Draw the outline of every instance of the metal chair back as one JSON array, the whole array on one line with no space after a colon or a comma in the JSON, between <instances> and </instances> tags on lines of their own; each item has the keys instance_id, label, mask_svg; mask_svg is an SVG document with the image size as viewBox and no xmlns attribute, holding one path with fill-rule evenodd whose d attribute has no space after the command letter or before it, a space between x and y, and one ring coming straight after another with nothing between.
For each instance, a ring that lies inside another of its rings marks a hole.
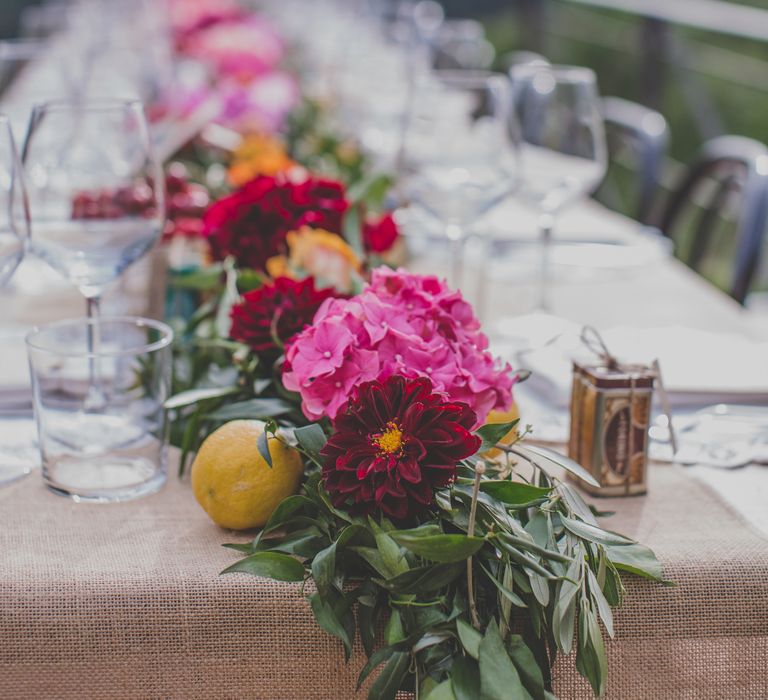
<instances>
[{"instance_id":1,"label":"metal chair back","mask_svg":"<svg viewBox=\"0 0 768 700\"><path fill-rule=\"evenodd\" d=\"M718 223L731 207L735 212L735 252L732 260L728 290L731 296L743 304L757 270L768 223L768 147L755 140L738 136L723 136L708 141L703 147L698 157L686 171L666 204L659 222L659 229L680 244L678 229L683 219L683 213L694 203L701 211L689 232L688 250L681 256L691 268L700 272Z\"/></svg>"},{"instance_id":2,"label":"metal chair back","mask_svg":"<svg viewBox=\"0 0 768 700\"><path fill-rule=\"evenodd\" d=\"M618 97L605 97L602 101L603 113L610 161L621 163L624 158L628 163L627 167L633 172L631 192L630 214L642 223L648 223L651 217L653 207L658 191L669 140L669 132L666 120L660 113L638 104Z\"/></svg>"}]
</instances>

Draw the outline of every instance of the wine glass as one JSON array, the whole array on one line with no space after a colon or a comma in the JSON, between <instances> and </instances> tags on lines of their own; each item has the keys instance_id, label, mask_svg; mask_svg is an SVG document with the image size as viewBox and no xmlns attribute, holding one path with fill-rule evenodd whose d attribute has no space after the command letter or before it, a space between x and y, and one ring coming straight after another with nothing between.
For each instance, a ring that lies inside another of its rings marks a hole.
<instances>
[{"instance_id":1,"label":"wine glass","mask_svg":"<svg viewBox=\"0 0 768 700\"><path fill-rule=\"evenodd\" d=\"M131 264L146 254L159 237L164 221L164 182L161 167L152 154L143 109L139 101L105 100L53 101L34 107L23 152L31 212L32 251L77 286L86 299L89 317L97 316L101 297L108 286Z\"/></svg>"},{"instance_id":2,"label":"wine glass","mask_svg":"<svg viewBox=\"0 0 768 700\"><path fill-rule=\"evenodd\" d=\"M467 228L471 223L507 197L515 188L517 175L516 158L510 125L515 121L511 108L509 83L504 76L482 71L437 71L415 84L403 142L401 159L404 195L409 201L427 212L440 222L451 247L452 285L457 288L462 286L464 247Z\"/></svg>"},{"instance_id":3,"label":"wine glass","mask_svg":"<svg viewBox=\"0 0 768 700\"><path fill-rule=\"evenodd\" d=\"M129 100L91 99L79 101L52 101L33 108L23 154L31 213L31 250L76 286L86 299L88 318L98 319L100 300L105 290L127 267L147 253L160 236L164 221L164 181L161 167L152 154L146 121L141 103ZM93 366L90 377L94 410L99 408L98 368ZM97 335L99 324L93 323L88 326ZM98 350L98 337L92 337L94 349Z\"/></svg>"},{"instance_id":4,"label":"wine glass","mask_svg":"<svg viewBox=\"0 0 768 700\"><path fill-rule=\"evenodd\" d=\"M22 171L9 120L0 114L0 287L8 282L23 257L29 234L29 217ZM28 425L16 420L8 420L0 440L0 485L5 485L29 473L34 465L34 447ZM16 395L12 392L12 396L3 396L5 405L0 407L0 411L15 419L17 415Z\"/></svg>"},{"instance_id":5,"label":"wine glass","mask_svg":"<svg viewBox=\"0 0 768 700\"><path fill-rule=\"evenodd\" d=\"M513 66L509 71L519 131L518 149L521 162L521 181L518 195L522 201L537 210L541 248L541 264L537 307L544 311L549 309L550 250L556 217L562 210L594 189L603 178L607 165L606 145L595 74L589 68L533 63Z\"/></svg>"},{"instance_id":6,"label":"wine glass","mask_svg":"<svg viewBox=\"0 0 768 700\"><path fill-rule=\"evenodd\" d=\"M29 215L21 167L10 123L6 116L0 115L0 286L4 285L10 278L23 257L29 234Z\"/></svg>"}]
</instances>

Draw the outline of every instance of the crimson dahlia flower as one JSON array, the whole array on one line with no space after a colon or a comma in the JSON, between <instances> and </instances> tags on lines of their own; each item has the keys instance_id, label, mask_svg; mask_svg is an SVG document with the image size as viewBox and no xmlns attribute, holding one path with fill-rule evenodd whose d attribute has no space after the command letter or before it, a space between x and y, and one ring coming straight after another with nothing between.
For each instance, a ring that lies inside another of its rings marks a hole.
<instances>
[{"instance_id":1,"label":"crimson dahlia flower","mask_svg":"<svg viewBox=\"0 0 768 700\"><path fill-rule=\"evenodd\" d=\"M372 381L359 385L349 401L338 413L334 422L335 431L321 452L324 459L323 480L335 506L347 508L354 513L380 512L393 519L401 521L423 512L433 504L434 490L453 481L459 461L474 454L479 448L482 440L471 432L477 417L467 404L447 401L442 394L434 393L432 384L428 378L407 379L394 374L384 382Z\"/></svg>"},{"instance_id":2,"label":"crimson dahlia flower","mask_svg":"<svg viewBox=\"0 0 768 700\"><path fill-rule=\"evenodd\" d=\"M281 354L283 346L311 322L318 309L326 299L338 296L333 288L316 289L313 278L309 277L299 281L284 277L280 277L271 282L244 294L240 303L234 305L230 314L232 323L230 331L230 337L246 344L258 355L268 361L273 361Z\"/></svg>"},{"instance_id":3,"label":"crimson dahlia flower","mask_svg":"<svg viewBox=\"0 0 768 700\"><path fill-rule=\"evenodd\" d=\"M342 218L349 205L345 197L343 185L336 181L312 177L296 182L283 175L271 176L258 176L234 192L218 200L209 207L204 216L204 231L215 258L222 259L229 255L233 256L239 266L262 270L269 258L285 252L285 241L288 232L297 230L305 225L338 233L342 228Z\"/></svg>"}]
</instances>

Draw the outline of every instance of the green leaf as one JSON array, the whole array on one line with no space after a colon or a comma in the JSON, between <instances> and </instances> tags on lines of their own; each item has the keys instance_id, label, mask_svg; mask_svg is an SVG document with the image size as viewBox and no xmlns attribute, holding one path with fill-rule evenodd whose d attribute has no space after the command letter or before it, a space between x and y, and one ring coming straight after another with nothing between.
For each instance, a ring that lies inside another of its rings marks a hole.
<instances>
[{"instance_id":1,"label":"green leaf","mask_svg":"<svg viewBox=\"0 0 768 700\"><path fill-rule=\"evenodd\" d=\"M460 618L456 620L456 626L459 639L465 651L476 661L479 657L479 649L482 639L482 635L477 630L464 620Z\"/></svg>"},{"instance_id":2,"label":"green leaf","mask_svg":"<svg viewBox=\"0 0 768 700\"><path fill-rule=\"evenodd\" d=\"M530 696L523 686L518 672L506 650L495 619L492 619L479 646L479 662L481 686L480 700L509 700L513 698L521 700L530 700Z\"/></svg>"},{"instance_id":3,"label":"green leaf","mask_svg":"<svg viewBox=\"0 0 768 700\"><path fill-rule=\"evenodd\" d=\"M343 548L349 545L350 542L364 540L369 544L373 544L373 537L368 529L364 526L360 524L355 523L346 526L340 533L336 541L337 549L341 550Z\"/></svg>"},{"instance_id":4,"label":"green leaf","mask_svg":"<svg viewBox=\"0 0 768 700\"><path fill-rule=\"evenodd\" d=\"M526 572L529 578L533 594L538 603L545 608L548 606L550 598L550 592L548 583L546 578L532 572L526 568Z\"/></svg>"},{"instance_id":5,"label":"green leaf","mask_svg":"<svg viewBox=\"0 0 768 700\"><path fill-rule=\"evenodd\" d=\"M239 419L265 419L284 415L292 411L293 407L281 399L275 398L257 398L225 405L207 415L207 419L225 421Z\"/></svg>"},{"instance_id":6,"label":"green leaf","mask_svg":"<svg viewBox=\"0 0 768 700\"><path fill-rule=\"evenodd\" d=\"M583 564L577 556L570 565L565 575L565 579L561 582L557 590L557 598L552 615L552 632L558 648L565 654L569 654L572 648L576 609L576 596L581 587L574 582L580 581L580 571Z\"/></svg>"},{"instance_id":7,"label":"green leaf","mask_svg":"<svg viewBox=\"0 0 768 700\"><path fill-rule=\"evenodd\" d=\"M536 554L544 558L565 563L569 563L571 559L559 551L550 550L526 539L505 533L499 534L507 543Z\"/></svg>"},{"instance_id":8,"label":"green leaf","mask_svg":"<svg viewBox=\"0 0 768 700\"><path fill-rule=\"evenodd\" d=\"M302 495L292 495L282 500L270 516L262 531L266 533L283 525L298 511L305 508L316 511L316 507L312 500Z\"/></svg>"},{"instance_id":9,"label":"green leaf","mask_svg":"<svg viewBox=\"0 0 768 700\"><path fill-rule=\"evenodd\" d=\"M265 429L262 433L260 433L257 439L257 447L260 454L264 459L269 467L272 468L273 464L271 455L269 450L268 443L268 434Z\"/></svg>"},{"instance_id":10,"label":"green leaf","mask_svg":"<svg viewBox=\"0 0 768 700\"><path fill-rule=\"evenodd\" d=\"M521 678L523 684L534 700L544 700L545 694L544 681L541 670L532 651L525 643L521 635L513 634L507 641L507 650Z\"/></svg>"},{"instance_id":11,"label":"green leaf","mask_svg":"<svg viewBox=\"0 0 768 700\"><path fill-rule=\"evenodd\" d=\"M317 622L320 627L329 634L341 640L344 647L346 660L348 660L351 653L352 642L346 628L343 623L338 617L332 606L322 598L318 591L309 597L310 603Z\"/></svg>"},{"instance_id":12,"label":"green leaf","mask_svg":"<svg viewBox=\"0 0 768 700\"><path fill-rule=\"evenodd\" d=\"M293 557L283 554L272 552L258 552L239 561L224 570L221 574L234 573L246 573L251 575L283 581L302 581L304 577L304 566Z\"/></svg>"},{"instance_id":13,"label":"green leaf","mask_svg":"<svg viewBox=\"0 0 768 700\"><path fill-rule=\"evenodd\" d=\"M351 206L345 213L342 225L344 238L350 246L358 258L364 259L364 250L362 236L362 228L363 224L359 206Z\"/></svg>"},{"instance_id":14,"label":"green leaf","mask_svg":"<svg viewBox=\"0 0 768 700\"><path fill-rule=\"evenodd\" d=\"M321 596L327 596L332 585L335 573L336 561L336 541L332 544L316 554L311 564L311 571L318 590Z\"/></svg>"},{"instance_id":15,"label":"green leaf","mask_svg":"<svg viewBox=\"0 0 768 700\"><path fill-rule=\"evenodd\" d=\"M527 607L526 603L516 594L496 579L496 578L484 565L480 564L480 568L482 569L489 579L504 597L514 605L521 608Z\"/></svg>"},{"instance_id":16,"label":"green leaf","mask_svg":"<svg viewBox=\"0 0 768 700\"><path fill-rule=\"evenodd\" d=\"M389 646L381 647L370 656L358 675L357 684L357 689L359 690L365 680L373 670L393 656L393 655L397 650L396 646Z\"/></svg>"},{"instance_id":17,"label":"green leaf","mask_svg":"<svg viewBox=\"0 0 768 700\"><path fill-rule=\"evenodd\" d=\"M219 398L237 393L240 388L233 386L228 386L224 387L210 387L193 389L182 392L171 397L164 403L164 409L170 410L193 404L206 399Z\"/></svg>"},{"instance_id":18,"label":"green leaf","mask_svg":"<svg viewBox=\"0 0 768 700\"><path fill-rule=\"evenodd\" d=\"M362 596L359 600L359 604L357 614L358 627L362 644L367 656L371 656L375 642L377 621L377 604L378 600L374 595L369 605L367 602L367 596Z\"/></svg>"},{"instance_id":19,"label":"green leaf","mask_svg":"<svg viewBox=\"0 0 768 700\"><path fill-rule=\"evenodd\" d=\"M510 544L503 538L499 538L497 541L499 545L510 558L517 563L545 578L553 580L559 578L549 571L531 557Z\"/></svg>"},{"instance_id":20,"label":"green leaf","mask_svg":"<svg viewBox=\"0 0 768 700\"><path fill-rule=\"evenodd\" d=\"M448 585L466 570L458 563L451 564L440 564L416 567L383 582L385 587L389 590L402 593L417 593L433 591Z\"/></svg>"},{"instance_id":21,"label":"green leaf","mask_svg":"<svg viewBox=\"0 0 768 700\"><path fill-rule=\"evenodd\" d=\"M582 675L588 679L596 695L602 696L604 692L607 669L607 658L604 643L597 619L586 601L582 599L581 612L579 618L579 644L576 663L577 669Z\"/></svg>"},{"instance_id":22,"label":"green leaf","mask_svg":"<svg viewBox=\"0 0 768 700\"><path fill-rule=\"evenodd\" d=\"M309 425L300 427L294 430L294 434L300 446L305 450L313 455L317 455L327 442L327 438L322 428L319 424L314 423Z\"/></svg>"},{"instance_id":23,"label":"green leaf","mask_svg":"<svg viewBox=\"0 0 768 700\"><path fill-rule=\"evenodd\" d=\"M606 546L607 556L617 569L665 583L669 583L663 577L662 565L651 549L643 545L635 544L620 546Z\"/></svg>"},{"instance_id":24,"label":"green leaf","mask_svg":"<svg viewBox=\"0 0 768 700\"><path fill-rule=\"evenodd\" d=\"M487 480L480 483L480 490L490 495L494 498L508 505L522 507L548 497L551 490L550 488L543 488L520 482L515 482L507 480Z\"/></svg>"},{"instance_id":25,"label":"green leaf","mask_svg":"<svg viewBox=\"0 0 768 700\"><path fill-rule=\"evenodd\" d=\"M367 563L381 576L385 578L389 578L393 575L385 564L380 551L376 548L360 546L354 546L347 549L355 553L363 559Z\"/></svg>"},{"instance_id":26,"label":"green leaf","mask_svg":"<svg viewBox=\"0 0 768 700\"><path fill-rule=\"evenodd\" d=\"M451 669L450 682L455 700L476 700L480 695L480 674L478 665L476 661L470 658L461 656L455 659Z\"/></svg>"},{"instance_id":27,"label":"green leaf","mask_svg":"<svg viewBox=\"0 0 768 700\"><path fill-rule=\"evenodd\" d=\"M517 445L511 450L516 454L535 464L541 468L551 476L554 476L550 471L552 467L564 469L591 485L599 488L600 484L595 480L593 476L574 460L548 448L530 445ZM546 468L548 465L550 469Z\"/></svg>"},{"instance_id":28,"label":"green leaf","mask_svg":"<svg viewBox=\"0 0 768 700\"><path fill-rule=\"evenodd\" d=\"M210 266L202 269L190 271L178 272L171 271L169 278L169 286L175 289L181 289L207 291L216 288L221 283L222 265L218 263L215 263Z\"/></svg>"},{"instance_id":29,"label":"green leaf","mask_svg":"<svg viewBox=\"0 0 768 700\"><path fill-rule=\"evenodd\" d=\"M376 544L381 556L382 561L388 573L387 577L393 577L403 573L409 569L409 566L404 553L392 537L385 532L381 531L375 535Z\"/></svg>"},{"instance_id":30,"label":"green leaf","mask_svg":"<svg viewBox=\"0 0 768 700\"><path fill-rule=\"evenodd\" d=\"M561 495L562 499L572 512L582 520L597 527L598 523L594 515L577 490L567 483L561 482L557 487L557 492Z\"/></svg>"},{"instance_id":31,"label":"green leaf","mask_svg":"<svg viewBox=\"0 0 768 700\"><path fill-rule=\"evenodd\" d=\"M403 640L406 636L403 629L402 620L399 611L393 610L385 626L384 633L384 638L387 645L392 645Z\"/></svg>"},{"instance_id":32,"label":"green leaf","mask_svg":"<svg viewBox=\"0 0 768 700\"><path fill-rule=\"evenodd\" d=\"M253 552L252 545L251 543L227 543L222 545L223 547L237 551L243 553L249 554Z\"/></svg>"},{"instance_id":33,"label":"green leaf","mask_svg":"<svg viewBox=\"0 0 768 700\"><path fill-rule=\"evenodd\" d=\"M481 439L482 443L478 451L481 453L495 447L507 434L517 426L519 419L513 421L502 423L492 423L486 424L479 428L476 432Z\"/></svg>"},{"instance_id":34,"label":"green leaf","mask_svg":"<svg viewBox=\"0 0 768 700\"><path fill-rule=\"evenodd\" d=\"M423 696L423 700L461 700L455 694L451 680L447 679L436 685L433 689Z\"/></svg>"},{"instance_id":35,"label":"green leaf","mask_svg":"<svg viewBox=\"0 0 768 700\"><path fill-rule=\"evenodd\" d=\"M479 551L485 542L484 538L453 534L446 534L422 536L416 536L406 531L394 531L389 535L399 544L405 547L417 555L427 560L448 563L462 561Z\"/></svg>"},{"instance_id":36,"label":"green leaf","mask_svg":"<svg viewBox=\"0 0 768 700\"><path fill-rule=\"evenodd\" d=\"M593 572L588 567L587 573L589 584L590 593L593 600L596 605L598 613L610 637L614 637L613 617L610 605L606 599Z\"/></svg>"},{"instance_id":37,"label":"green leaf","mask_svg":"<svg viewBox=\"0 0 768 700\"><path fill-rule=\"evenodd\" d=\"M623 592L623 588L619 574L614 564L610 563L606 568L605 585L604 583L603 592L607 600L611 606L618 606L621 602Z\"/></svg>"},{"instance_id":38,"label":"green leaf","mask_svg":"<svg viewBox=\"0 0 768 700\"><path fill-rule=\"evenodd\" d=\"M484 637L470 624L460 618L456 620L456 631L459 636L459 640L464 649L473 659L477 660L480 652L480 643Z\"/></svg>"},{"instance_id":39,"label":"green leaf","mask_svg":"<svg viewBox=\"0 0 768 700\"><path fill-rule=\"evenodd\" d=\"M382 671L371 686L368 696L368 700L394 700L397 693L408 671L410 663L410 654L403 652L396 652L389 660Z\"/></svg>"},{"instance_id":40,"label":"green leaf","mask_svg":"<svg viewBox=\"0 0 768 700\"><path fill-rule=\"evenodd\" d=\"M634 544L634 541L624 536L578 520L569 518L560 513L560 519L564 527L573 534L580 538L593 542L607 546L615 545L620 546L624 546Z\"/></svg>"},{"instance_id":41,"label":"green leaf","mask_svg":"<svg viewBox=\"0 0 768 700\"><path fill-rule=\"evenodd\" d=\"M314 558L327 544L327 539L317 527L313 525L306 528L294 531L282 536L273 539L261 538L256 546L257 551L277 551L309 559Z\"/></svg>"},{"instance_id":42,"label":"green leaf","mask_svg":"<svg viewBox=\"0 0 768 700\"><path fill-rule=\"evenodd\" d=\"M354 203L364 203L368 208L375 209L379 209L383 203L387 193L392 186L393 182L393 178L387 174L377 174L371 178L361 180L350 186L347 193L348 200Z\"/></svg>"}]
</instances>

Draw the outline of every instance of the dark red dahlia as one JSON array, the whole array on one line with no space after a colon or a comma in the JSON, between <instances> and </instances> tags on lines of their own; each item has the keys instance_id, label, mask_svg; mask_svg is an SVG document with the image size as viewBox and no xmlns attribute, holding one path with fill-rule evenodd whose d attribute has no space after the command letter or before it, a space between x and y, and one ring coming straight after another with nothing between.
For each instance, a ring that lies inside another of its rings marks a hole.
<instances>
[{"instance_id":1,"label":"dark red dahlia","mask_svg":"<svg viewBox=\"0 0 768 700\"><path fill-rule=\"evenodd\" d=\"M369 513L378 511L400 522L424 511L433 503L434 490L453 481L458 461L475 454L482 441L470 431L477 420L475 413L464 403L447 401L442 395L433 392L432 384L428 378L407 379L394 374L384 382L374 381L361 384L346 405L339 412L334 423L335 431L321 452L324 459L323 480L335 506L348 508L354 513Z\"/></svg>"},{"instance_id":2,"label":"dark red dahlia","mask_svg":"<svg viewBox=\"0 0 768 700\"><path fill-rule=\"evenodd\" d=\"M307 325L311 323L317 310L326 299L340 295L332 288L316 289L312 277L299 281L284 277L279 278L243 295L241 302L233 306L230 316L232 323L229 335L234 339L249 345L254 352L267 361L274 361L282 352L282 348L276 343L275 336L284 345Z\"/></svg>"},{"instance_id":3,"label":"dark red dahlia","mask_svg":"<svg viewBox=\"0 0 768 700\"><path fill-rule=\"evenodd\" d=\"M340 234L342 227L342 218L349 206L342 183L311 177L295 183L283 175L276 176L258 176L231 194L220 199L208 208L204 217L204 229L214 255L218 260L232 254L240 267L263 269L267 259L284 252L286 233L306 225Z\"/></svg>"},{"instance_id":4,"label":"dark red dahlia","mask_svg":"<svg viewBox=\"0 0 768 700\"><path fill-rule=\"evenodd\" d=\"M377 253L384 253L391 249L399 237L399 232L395 221L391 214L386 214L377 220L372 220L366 221L363 227L363 240L365 248L368 252Z\"/></svg>"}]
</instances>

